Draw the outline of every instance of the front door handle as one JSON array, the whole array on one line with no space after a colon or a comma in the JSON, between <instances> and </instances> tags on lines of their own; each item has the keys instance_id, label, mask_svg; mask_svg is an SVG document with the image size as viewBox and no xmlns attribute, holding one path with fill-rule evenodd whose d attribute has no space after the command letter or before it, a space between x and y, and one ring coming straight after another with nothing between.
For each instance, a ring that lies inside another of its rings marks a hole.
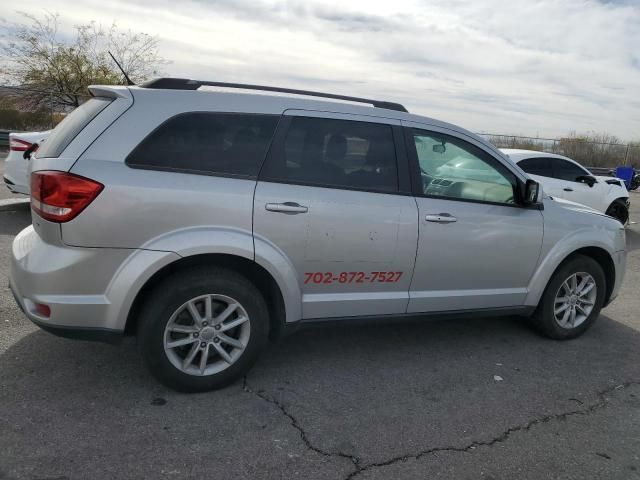
<instances>
[{"instance_id":1,"label":"front door handle","mask_svg":"<svg viewBox=\"0 0 640 480\"><path fill-rule=\"evenodd\" d=\"M573 190L573 189L569 187L565 187L563 190L567 192L572 192Z\"/></svg>"},{"instance_id":2,"label":"front door handle","mask_svg":"<svg viewBox=\"0 0 640 480\"><path fill-rule=\"evenodd\" d=\"M283 203L267 203L264 208L268 211L284 213L289 214L308 213L308 207L299 204L294 202L285 202Z\"/></svg>"},{"instance_id":3,"label":"front door handle","mask_svg":"<svg viewBox=\"0 0 640 480\"><path fill-rule=\"evenodd\" d=\"M440 223L452 223L457 221L457 218L448 213L440 213L438 214L426 214L425 220L429 222Z\"/></svg>"}]
</instances>

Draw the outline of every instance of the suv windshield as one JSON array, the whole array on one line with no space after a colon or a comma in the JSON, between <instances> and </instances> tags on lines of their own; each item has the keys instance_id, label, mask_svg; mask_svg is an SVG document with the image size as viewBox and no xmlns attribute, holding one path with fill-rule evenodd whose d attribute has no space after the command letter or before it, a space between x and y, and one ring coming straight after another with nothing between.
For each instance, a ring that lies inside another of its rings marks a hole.
<instances>
[{"instance_id":1,"label":"suv windshield","mask_svg":"<svg viewBox=\"0 0 640 480\"><path fill-rule=\"evenodd\" d=\"M105 108L114 100L110 98L98 97L94 97L82 104L65 117L60 124L58 124L47 139L42 145L37 154L38 158L52 158L59 157L64 150L86 125L87 125Z\"/></svg>"}]
</instances>

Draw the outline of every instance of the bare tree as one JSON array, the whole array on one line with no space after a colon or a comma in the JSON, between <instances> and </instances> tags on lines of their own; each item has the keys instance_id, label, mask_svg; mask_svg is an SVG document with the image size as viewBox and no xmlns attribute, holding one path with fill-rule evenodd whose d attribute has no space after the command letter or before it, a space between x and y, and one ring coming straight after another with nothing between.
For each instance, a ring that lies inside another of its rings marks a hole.
<instances>
[{"instance_id":1,"label":"bare tree","mask_svg":"<svg viewBox=\"0 0 640 480\"><path fill-rule=\"evenodd\" d=\"M59 32L60 22L59 15L47 13L41 18L23 12L24 23L6 23L2 25L3 33L0 42L0 55L4 66L3 73L7 80L23 88L21 97L27 106L34 108L46 106L67 108L78 106L87 94L87 87L92 84L124 84L123 76L108 54L110 50L133 82L142 81L155 73L158 66L165 63L158 53L158 42L156 38L147 34L120 30L115 23L106 29L94 22L74 26L75 34L71 39L63 37Z\"/></svg>"},{"instance_id":2,"label":"bare tree","mask_svg":"<svg viewBox=\"0 0 640 480\"><path fill-rule=\"evenodd\" d=\"M527 138L514 136L500 135L491 135L488 139L493 145L499 148L524 149L529 150L544 151L544 144L531 138Z\"/></svg>"},{"instance_id":3,"label":"bare tree","mask_svg":"<svg viewBox=\"0 0 640 480\"><path fill-rule=\"evenodd\" d=\"M557 151L585 165L596 167L612 167L623 164L625 156L626 145L622 144L619 138L605 133L599 133L593 132L585 134L577 134L573 132L567 137L561 138L557 145Z\"/></svg>"}]
</instances>

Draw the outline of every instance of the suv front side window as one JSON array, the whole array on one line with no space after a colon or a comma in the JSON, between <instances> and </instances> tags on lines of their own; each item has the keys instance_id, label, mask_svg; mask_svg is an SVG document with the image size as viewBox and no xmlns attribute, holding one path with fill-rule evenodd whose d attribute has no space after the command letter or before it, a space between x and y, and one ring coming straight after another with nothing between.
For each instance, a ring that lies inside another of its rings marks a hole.
<instances>
[{"instance_id":1,"label":"suv front side window","mask_svg":"<svg viewBox=\"0 0 640 480\"><path fill-rule=\"evenodd\" d=\"M273 152L260 175L262 179L279 182L361 190L385 192L398 192L398 177L396 156L391 125L345 120L303 117L292 117L282 145Z\"/></svg>"},{"instance_id":2,"label":"suv front side window","mask_svg":"<svg viewBox=\"0 0 640 480\"><path fill-rule=\"evenodd\" d=\"M516 184L516 178L507 168L490 159L489 155L467 142L448 135L420 130L413 130L412 137L416 152L421 180L421 193L427 196L443 197L475 201L484 201L493 203L514 204L514 188Z\"/></svg>"}]
</instances>

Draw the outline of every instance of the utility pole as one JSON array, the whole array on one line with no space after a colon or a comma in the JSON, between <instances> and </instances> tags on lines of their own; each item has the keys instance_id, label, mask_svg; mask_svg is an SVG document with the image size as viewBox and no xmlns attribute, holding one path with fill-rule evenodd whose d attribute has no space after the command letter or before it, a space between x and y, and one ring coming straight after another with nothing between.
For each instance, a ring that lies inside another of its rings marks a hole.
<instances>
[{"instance_id":1,"label":"utility pole","mask_svg":"<svg viewBox=\"0 0 640 480\"><path fill-rule=\"evenodd\" d=\"M49 95L50 99L50 127L53 128L54 128L54 116L53 97L53 93L50 89Z\"/></svg>"},{"instance_id":2,"label":"utility pole","mask_svg":"<svg viewBox=\"0 0 640 480\"><path fill-rule=\"evenodd\" d=\"M628 158L630 146L630 144L627 144L626 149L624 161L624 166L627 166L628 164Z\"/></svg>"}]
</instances>

